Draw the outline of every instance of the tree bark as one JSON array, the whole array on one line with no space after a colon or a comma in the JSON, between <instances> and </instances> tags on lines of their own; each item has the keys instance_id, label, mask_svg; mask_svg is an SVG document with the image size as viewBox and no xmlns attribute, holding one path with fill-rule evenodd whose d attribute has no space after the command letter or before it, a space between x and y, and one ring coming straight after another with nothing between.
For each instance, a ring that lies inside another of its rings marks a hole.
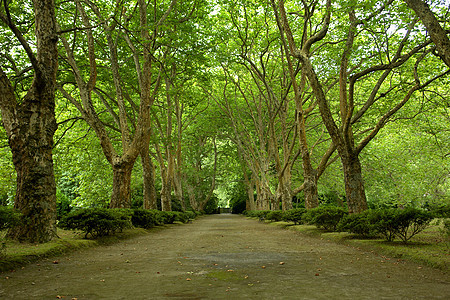
<instances>
[{"instance_id":1,"label":"tree bark","mask_svg":"<svg viewBox=\"0 0 450 300\"><path fill-rule=\"evenodd\" d=\"M8 138L13 157L13 161L17 174L17 188L14 206L25 216L25 222L11 229L8 233L8 237L21 241L34 242L40 243L49 241L56 236L56 187L55 183L52 157L53 137L57 127L55 117L55 95L56 73L58 68L56 23L53 0L33 1L35 18L36 50L35 56L27 42L12 22L7 11L7 17L0 13L0 20L11 29L26 51L34 70L34 79L27 93L20 103L16 99L12 85L0 66L0 106L3 122ZM4 8L8 10L6 2Z\"/></svg>"},{"instance_id":2,"label":"tree bark","mask_svg":"<svg viewBox=\"0 0 450 300\"><path fill-rule=\"evenodd\" d=\"M256 205L254 197L254 181L249 179L248 175L245 169L245 167L243 167L244 180L246 188L247 193L246 204L246 209L247 211L254 210L256 209Z\"/></svg>"},{"instance_id":3,"label":"tree bark","mask_svg":"<svg viewBox=\"0 0 450 300\"><path fill-rule=\"evenodd\" d=\"M349 213L360 213L368 208L366 198L363 179L362 174L360 161L358 156L350 155L342 155L341 158L343 164L344 172L344 176L345 188L347 199L347 204Z\"/></svg>"},{"instance_id":4,"label":"tree bark","mask_svg":"<svg viewBox=\"0 0 450 300\"><path fill-rule=\"evenodd\" d=\"M431 39L436 46L439 56L449 68L450 66L450 40L447 35L445 30L441 26L427 3L421 0L404 0L410 8L415 11L416 15L420 18L423 24L427 29L427 30L430 35Z\"/></svg>"},{"instance_id":5,"label":"tree bark","mask_svg":"<svg viewBox=\"0 0 450 300\"><path fill-rule=\"evenodd\" d=\"M144 147L141 151L141 158L143 169L143 199L144 197L143 206L144 209L157 209L157 200L156 191L154 183L155 175L154 166L150 156L149 155L148 147Z\"/></svg>"},{"instance_id":6,"label":"tree bark","mask_svg":"<svg viewBox=\"0 0 450 300\"><path fill-rule=\"evenodd\" d=\"M277 203L282 203L282 210L285 211L293 208L292 201L292 195L291 182L290 173L288 177L286 173L284 176L280 178L277 189Z\"/></svg>"},{"instance_id":7,"label":"tree bark","mask_svg":"<svg viewBox=\"0 0 450 300\"><path fill-rule=\"evenodd\" d=\"M134 163L134 162L126 164L113 165L113 189L111 197L110 208L131 208L131 203L130 201L131 197L131 188L130 190L131 182L131 175Z\"/></svg>"}]
</instances>

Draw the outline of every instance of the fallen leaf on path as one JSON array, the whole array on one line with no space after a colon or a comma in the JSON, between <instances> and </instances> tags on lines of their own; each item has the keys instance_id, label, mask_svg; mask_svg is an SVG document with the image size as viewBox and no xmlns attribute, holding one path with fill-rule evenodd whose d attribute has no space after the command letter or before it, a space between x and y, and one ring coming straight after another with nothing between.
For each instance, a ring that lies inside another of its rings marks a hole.
<instances>
[{"instance_id":1,"label":"fallen leaf on path","mask_svg":"<svg viewBox=\"0 0 450 300\"><path fill-rule=\"evenodd\" d=\"M187 278L186 281L191 281L191 278Z\"/></svg>"}]
</instances>

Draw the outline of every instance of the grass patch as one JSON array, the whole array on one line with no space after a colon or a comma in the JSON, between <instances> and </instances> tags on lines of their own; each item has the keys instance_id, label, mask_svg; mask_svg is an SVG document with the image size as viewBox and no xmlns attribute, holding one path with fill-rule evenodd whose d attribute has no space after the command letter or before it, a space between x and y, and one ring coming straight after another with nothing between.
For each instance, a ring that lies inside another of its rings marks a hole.
<instances>
[{"instance_id":1,"label":"grass patch","mask_svg":"<svg viewBox=\"0 0 450 300\"><path fill-rule=\"evenodd\" d=\"M113 236L108 236L94 240L83 238L84 234L75 231L63 230L58 228L57 231L59 238L47 243L38 244L26 243L21 243L14 241L6 240L6 249L0 254L0 272L11 270L36 261L40 259L54 256L80 249L92 247L114 243L119 241L148 233L148 231L140 228L128 229ZM0 232L2 238L6 232Z\"/></svg>"},{"instance_id":2,"label":"grass patch","mask_svg":"<svg viewBox=\"0 0 450 300\"><path fill-rule=\"evenodd\" d=\"M244 280L245 276L237 272L229 270L216 270L210 272L206 274L206 277L222 281L237 281Z\"/></svg>"},{"instance_id":3,"label":"grass patch","mask_svg":"<svg viewBox=\"0 0 450 300\"><path fill-rule=\"evenodd\" d=\"M384 255L408 260L423 264L449 272L450 264L450 238L444 234L443 222L435 220L426 229L415 236L406 244L400 241L388 242L381 238L363 238L355 234L351 234L346 232L330 232L317 228L313 225L286 225L286 222L276 222L270 223L281 228L288 228L300 232L309 236L317 237L355 247L367 251L372 251L380 255Z\"/></svg>"}]
</instances>

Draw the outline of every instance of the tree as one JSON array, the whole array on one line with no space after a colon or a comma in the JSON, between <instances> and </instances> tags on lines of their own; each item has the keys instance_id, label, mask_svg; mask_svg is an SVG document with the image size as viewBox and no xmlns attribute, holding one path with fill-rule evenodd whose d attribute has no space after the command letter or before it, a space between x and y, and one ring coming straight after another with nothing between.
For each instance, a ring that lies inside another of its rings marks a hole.
<instances>
[{"instance_id":1,"label":"tree","mask_svg":"<svg viewBox=\"0 0 450 300\"><path fill-rule=\"evenodd\" d=\"M24 222L9 231L8 236L21 241L36 242L47 242L56 236L55 226L56 218L56 193L52 154L54 133L57 128L55 118L55 93L56 73L58 68L57 49L58 37L56 27L54 0L49 0L33 1L35 41L35 53L32 48L32 42L26 38L16 23L7 1L5 1L0 16L0 21L11 30L25 52L31 66L22 72L22 76L28 71L33 71L33 80L26 91L22 93L14 89L13 85L5 70L6 64L2 62L0 69L0 105L3 123L8 137L8 141L13 155L13 161L17 174L17 187L14 205L26 218ZM14 66L13 61L9 64Z\"/></svg>"},{"instance_id":2,"label":"tree","mask_svg":"<svg viewBox=\"0 0 450 300\"><path fill-rule=\"evenodd\" d=\"M108 11L102 11L100 6L90 2L85 9L83 2L76 0L76 8L78 12L75 16L74 23L80 22L87 41L85 50L89 55L88 70L89 78L85 79L82 67L83 58L76 52L77 48L72 47L67 38L61 37L65 52L65 58L70 68L75 82L68 80L59 86L59 90L81 113L83 118L95 131L100 141L104 154L113 169L113 188L110 207L130 207L130 195L131 173L135 162L140 153L145 156L144 147L148 147L150 139L150 110L160 85L161 72L155 77L153 66L157 57L156 52L159 47L156 41L160 28L171 12L176 2L172 0L165 11L160 16L155 6L154 25L151 35L148 12L149 8L145 1L138 1L138 9L131 11L128 15L124 5L119 3L113 18L106 18ZM120 134L122 153L116 150L103 122L96 111L93 99L93 93L100 100L118 127L108 126ZM97 83L97 75L106 75L98 72L98 64L96 60L100 58L109 62L111 73L103 77L102 85L112 89L113 93L104 90ZM128 67L134 67L135 72L130 74L128 69L121 65L121 61L128 51L131 55L132 64ZM108 53L103 53L103 48L96 46L94 34L101 34L97 38L97 43L104 42ZM79 91L73 95L69 92L65 85L75 85ZM132 77L137 83L137 89L127 88L127 84ZM129 112L134 110L138 115L134 122L129 122ZM134 32L140 33L140 38L135 42ZM77 28L64 30L64 32L78 32ZM79 35L73 34L72 43L77 41ZM103 31L99 32L95 30L99 26L103 27ZM117 111L113 109L111 103L117 104ZM95 25L91 25L91 18L95 20ZM140 104L134 103L137 98ZM77 100L78 94L82 101ZM90 9L90 15L86 9Z\"/></svg>"},{"instance_id":3,"label":"tree","mask_svg":"<svg viewBox=\"0 0 450 300\"><path fill-rule=\"evenodd\" d=\"M417 22L403 13L404 10L393 5L391 0L376 6L369 10L363 5L356 6L342 3L339 9L332 9L332 1L328 0L325 5L320 6L316 3L309 4L305 2L303 7L304 15L308 18L317 18L319 23L315 31L309 32L305 29L299 36L308 36L300 41L300 47L297 46L286 12L284 1L278 1L277 20L289 44L290 54L299 60L317 99L323 121L339 153L343 167L347 201L349 212L354 213L367 209L367 203L359 156L363 149L392 118L413 96L415 92L423 89L449 72L438 68L433 74L418 71L430 57L431 50L430 41L420 36L416 28ZM336 37L340 46L340 61L331 61L332 69L340 70L338 74L317 73L317 59L313 60L311 56L324 58L329 49L323 50L328 43L333 43ZM325 92L326 79L320 79L328 75L339 76L339 88L336 92L339 102L339 124L334 119L330 102ZM407 23L408 30L399 30L400 24L385 24L379 20L388 18ZM379 49L366 49L362 45L372 39L374 35ZM372 124L367 128L358 128L362 122L363 116L367 116L366 122ZM336 13L339 24L330 25L332 12ZM371 108L383 112L374 115L368 112ZM320 41L324 41L312 51L311 47ZM329 41L324 38L328 35L333 38ZM401 93L401 97L391 95ZM327 33L332 28L332 34ZM406 78L403 74L410 74ZM275 7L275 1L271 0ZM376 28L380 26L388 28Z\"/></svg>"},{"instance_id":4,"label":"tree","mask_svg":"<svg viewBox=\"0 0 450 300\"><path fill-rule=\"evenodd\" d=\"M450 41L445 30L442 27L427 3L421 0L404 0L410 8L415 11L415 12L422 22L427 29L431 39L437 47L438 55L449 68L450 66Z\"/></svg>"}]
</instances>

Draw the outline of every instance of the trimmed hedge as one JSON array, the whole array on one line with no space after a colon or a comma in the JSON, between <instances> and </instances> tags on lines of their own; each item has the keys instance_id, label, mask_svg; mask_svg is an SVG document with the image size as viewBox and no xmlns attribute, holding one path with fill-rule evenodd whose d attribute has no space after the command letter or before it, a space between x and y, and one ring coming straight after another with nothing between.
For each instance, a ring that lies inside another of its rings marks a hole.
<instances>
[{"instance_id":1,"label":"trimmed hedge","mask_svg":"<svg viewBox=\"0 0 450 300\"><path fill-rule=\"evenodd\" d=\"M415 208L395 209L389 209L368 210L358 214L350 215L343 219L339 225L340 230L363 235L381 235L388 241L393 241L396 237L406 243L414 236L425 229L433 219L433 213L420 209Z\"/></svg>"},{"instance_id":2,"label":"trimmed hedge","mask_svg":"<svg viewBox=\"0 0 450 300\"><path fill-rule=\"evenodd\" d=\"M304 219L307 223L316 225L316 227L324 229L328 231L336 231L338 225L341 220L344 216L348 214L347 210L341 207L331 206L323 206L315 208L309 210L303 215Z\"/></svg>"},{"instance_id":3,"label":"trimmed hedge","mask_svg":"<svg viewBox=\"0 0 450 300\"><path fill-rule=\"evenodd\" d=\"M296 224L306 223L315 225L328 231L344 231L368 237L371 236L382 236L388 241L393 241L396 237L406 243L415 235L424 230L435 217L435 213L420 209L415 208L395 209L385 209L367 210L358 214L348 214L347 210L341 207L331 206L322 206L308 210L301 208L293 209L285 211L244 211L243 214L249 217L259 218L261 220L280 221L282 220ZM450 221L446 224L450 229Z\"/></svg>"},{"instance_id":4,"label":"trimmed hedge","mask_svg":"<svg viewBox=\"0 0 450 300\"><path fill-rule=\"evenodd\" d=\"M375 235L376 233L373 226L368 219L370 211L368 210L358 214L350 214L343 217L339 223L337 229L339 231L344 231L356 234L367 237Z\"/></svg>"},{"instance_id":5,"label":"trimmed hedge","mask_svg":"<svg viewBox=\"0 0 450 300\"><path fill-rule=\"evenodd\" d=\"M94 238L111 235L118 231L121 231L126 228L132 227L131 220L132 211L125 209L88 208L83 209L77 209L72 211L62 218L58 224L58 226L64 229L75 230L82 230L85 234L85 239L89 235Z\"/></svg>"},{"instance_id":6,"label":"trimmed hedge","mask_svg":"<svg viewBox=\"0 0 450 300\"><path fill-rule=\"evenodd\" d=\"M303 222L303 215L308 211L304 208L294 208L296 209L291 209L284 212L283 215L283 220L287 222L294 222L295 225L302 224Z\"/></svg>"},{"instance_id":7,"label":"trimmed hedge","mask_svg":"<svg viewBox=\"0 0 450 300\"><path fill-rule=\"evenodd\" d=\"M281 221L283 218L283 211L279 210L275 210L277 211L270 211L265 215L265 219L272 221L277 222Z\"/></svg>"},{"instance_id":8,"label":"trimmed hedge","mask_svg":"<svg viewBox=\"0 0 450 300\"><path fill-rule=\"evenodd\" d=\"M152 209L153 210L139 209L134 209L132 214L131 221L133 226L148 229L155 226L163 224L163 219L161 213L161 211Z\"/></svg>"},{"instance_id":9,"label":"trimmed hedge","mask_svg":"<svg viewBox=\"0 0 450 300\"><path fill-rule=\"evenodd\" d=\"M166 224L172 224L177 221L185 223L195 218L198 214L192 211L180 212L152 210L138 209L117 209L95 208L80 208L71 212L62 218L58 224L58 226L64 229L77 230L82 230L85 234L85 239L89 235L93 238L114 234L116 232L133 226L148 229L155 226Z\"/></svg>"}]
</instances>

